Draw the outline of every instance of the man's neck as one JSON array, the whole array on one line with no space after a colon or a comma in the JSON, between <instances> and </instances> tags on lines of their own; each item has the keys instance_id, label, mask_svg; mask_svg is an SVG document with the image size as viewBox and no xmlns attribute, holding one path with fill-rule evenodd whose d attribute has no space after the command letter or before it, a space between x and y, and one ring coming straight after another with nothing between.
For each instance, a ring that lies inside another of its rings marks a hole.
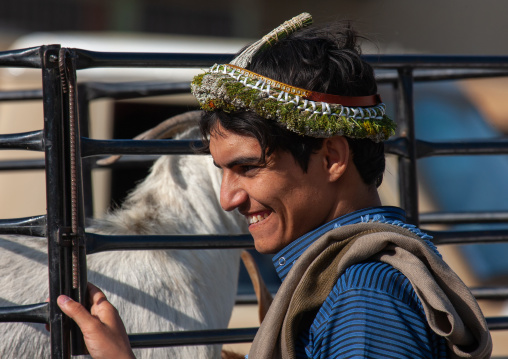
<instances>
[{"instance_id":1,"label":"man's neck","mask_svg":"<svg viewBox=\"0 0 508 359\"><path fill-rule=\"evenodd\" d=\"M367 187L361 190L355 190L355 188L351 188L350 192L346 191L341 197L340 200L337 204L335 214L334 212L334 217L329 219L330 220L337 218L342 216L365 208L375 207L382 206L381 201L379 195L375 186Z\"/></svg>"}]
</instances>

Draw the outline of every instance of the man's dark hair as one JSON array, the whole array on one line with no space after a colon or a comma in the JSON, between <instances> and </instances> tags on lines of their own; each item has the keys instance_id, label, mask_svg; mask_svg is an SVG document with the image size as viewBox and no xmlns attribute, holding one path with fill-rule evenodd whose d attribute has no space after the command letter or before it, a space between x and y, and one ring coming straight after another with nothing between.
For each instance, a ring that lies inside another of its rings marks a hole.
<instances>
[{"instance_id":1,"label":"man's dark hair","mask_svg":"<svg viewBox=\"0 0 508 359\"><path fill-rule=\"evenodd\" d=\"M275 43L268 49L255 55L247 69L275 80L312 91L345 96L364 96L376 94L377 88L372 67L361 59L361 52L357 43L358 36L348 23L337 23L323 27L309 27L302 29ZM303 170L307 171L310 155L322 147L323 139L300 135L283 128L275 121L268 121L253 112L224 113L223 110L204 114L200 125L205 142L204 151L208 151L208 143L206 139L217 123L227 130L236 133L255 137L261 145L262 159L279 149L290 152ZM375 143L368 139L355 139L347 138L353 157L353 161L366 185L380 186L385 168L384 149L383 143Z\"/></svg>"}]
</instances>

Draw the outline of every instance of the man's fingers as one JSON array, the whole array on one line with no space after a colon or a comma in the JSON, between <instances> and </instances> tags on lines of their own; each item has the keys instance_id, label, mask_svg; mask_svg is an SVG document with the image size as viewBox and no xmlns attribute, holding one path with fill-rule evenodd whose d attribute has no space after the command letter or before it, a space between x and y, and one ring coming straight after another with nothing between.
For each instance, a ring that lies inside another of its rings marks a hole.
<instances>
[{"instance_id":1,"label":"man's fingers","mask_svg":"<svg viewBox=\"0 0 508 359\"><path fill-rule=\"evenodd\" d=\"M83 325L85 326L88 323L92 316L80 303L76 302L67 296L61 294L57 299L57 303L62 311L68 316L74 320L80 327Z\"/></svg>"},{"instance_id":2,"label":"man's fingers","mask_svg":"<svg viewBox=\"0 0 508 359\"><path fill-rule=\"evenodd\" d=\"M60 295L57 299L57 303L61 309L63 313L75 321L82 331L86 346L90 354L94 358L119 358L134 358L130 345L128 336L122 321L113 305L108 302L103 292L98 288L88 283L88 289L91 308L91 313L81 304L64 295Z\"/></svg>"},{"instance_id":3,"label":"man's fingers","mask_svg":"<svg viewBox=\"0 0 508 359\"><path fill-rule=\"evenodd\" d=\"M115 307L107 300L106 296L99 288L92 284L88 282L88 290L90 301L91 308L90 309L92 315L100 317L100 319L104 324L110 325L118 320L118 313Z\"/></svg>"},{"instance_id":4,"label":"man's fingers","mask_svg":"<svg viewBox=\"0 0 508 359\"><path fill-rule=\"evenodd\" d=\"M97 294L100 298L101 294L103 296L105 296L103 292L96 286L93 284L89 282L88 281L87 286L89 296L93 303L93 299Z\"/></svg>"}]
</instances>

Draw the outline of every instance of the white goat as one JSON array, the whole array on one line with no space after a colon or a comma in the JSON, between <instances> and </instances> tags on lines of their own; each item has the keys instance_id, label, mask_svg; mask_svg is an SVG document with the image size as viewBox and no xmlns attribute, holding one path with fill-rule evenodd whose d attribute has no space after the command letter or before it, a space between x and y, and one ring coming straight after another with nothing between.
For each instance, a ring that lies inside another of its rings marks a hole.
<instances>
[{"instance_id":1,"label":"white goat","mask_svg":"<svg viewBox=\"0 0 508 359\"><path fill-rule=\"evenodd\" d=\"M225 328L228 324L236 293L240 254L240 250L173 250L145 251L141 250L98 253L88 256L88 279L103 289L111 302L117 307L129 333ZM93 231L106 234L239 234L247 232L246 222L239 214L223 212L219 204L220 174L209 156L195 155L180 156L162 156L155 163L146 179L136 187L122 206L94 225ZM0 241L0 285L3 289L0 295L0 305L26 304L43 301L47 296L46 244L44 240L15 236L4 236ZM0 323L0 358L49 358L49 337L42 324ZM220 345L206 346L141 349L136 351L137 358L220 358ZM199 138L196 126L184 134L184 138Z\"/></svg>"}]
</instances>

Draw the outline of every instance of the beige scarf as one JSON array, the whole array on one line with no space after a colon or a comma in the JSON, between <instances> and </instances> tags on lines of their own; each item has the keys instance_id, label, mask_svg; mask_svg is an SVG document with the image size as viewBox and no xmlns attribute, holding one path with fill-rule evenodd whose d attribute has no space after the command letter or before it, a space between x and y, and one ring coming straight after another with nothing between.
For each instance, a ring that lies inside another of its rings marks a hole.
<instances>
[{"instance_id":1,"label":"beige scarf","mask_svg":"<svg viewBox=\"0 0 508 359\"><path fill-rule=\"evenodd\" d=\"M439 256L419 237L408 230L392 225L380 223L363 223L340 227L325 234L310 246L295 263L280 288L253 342L248 359L263 359L274 358L295 359L295 343L301 329L310 326L317 312L343 272L351 265L367 260L374 260L388 263L406 276L411 283L423 306L430 328L437 334L447 339L451 358L490 358L492 347L492 341L483 315L475 299L467 287Z\"/></svg>"}]
</instances>

